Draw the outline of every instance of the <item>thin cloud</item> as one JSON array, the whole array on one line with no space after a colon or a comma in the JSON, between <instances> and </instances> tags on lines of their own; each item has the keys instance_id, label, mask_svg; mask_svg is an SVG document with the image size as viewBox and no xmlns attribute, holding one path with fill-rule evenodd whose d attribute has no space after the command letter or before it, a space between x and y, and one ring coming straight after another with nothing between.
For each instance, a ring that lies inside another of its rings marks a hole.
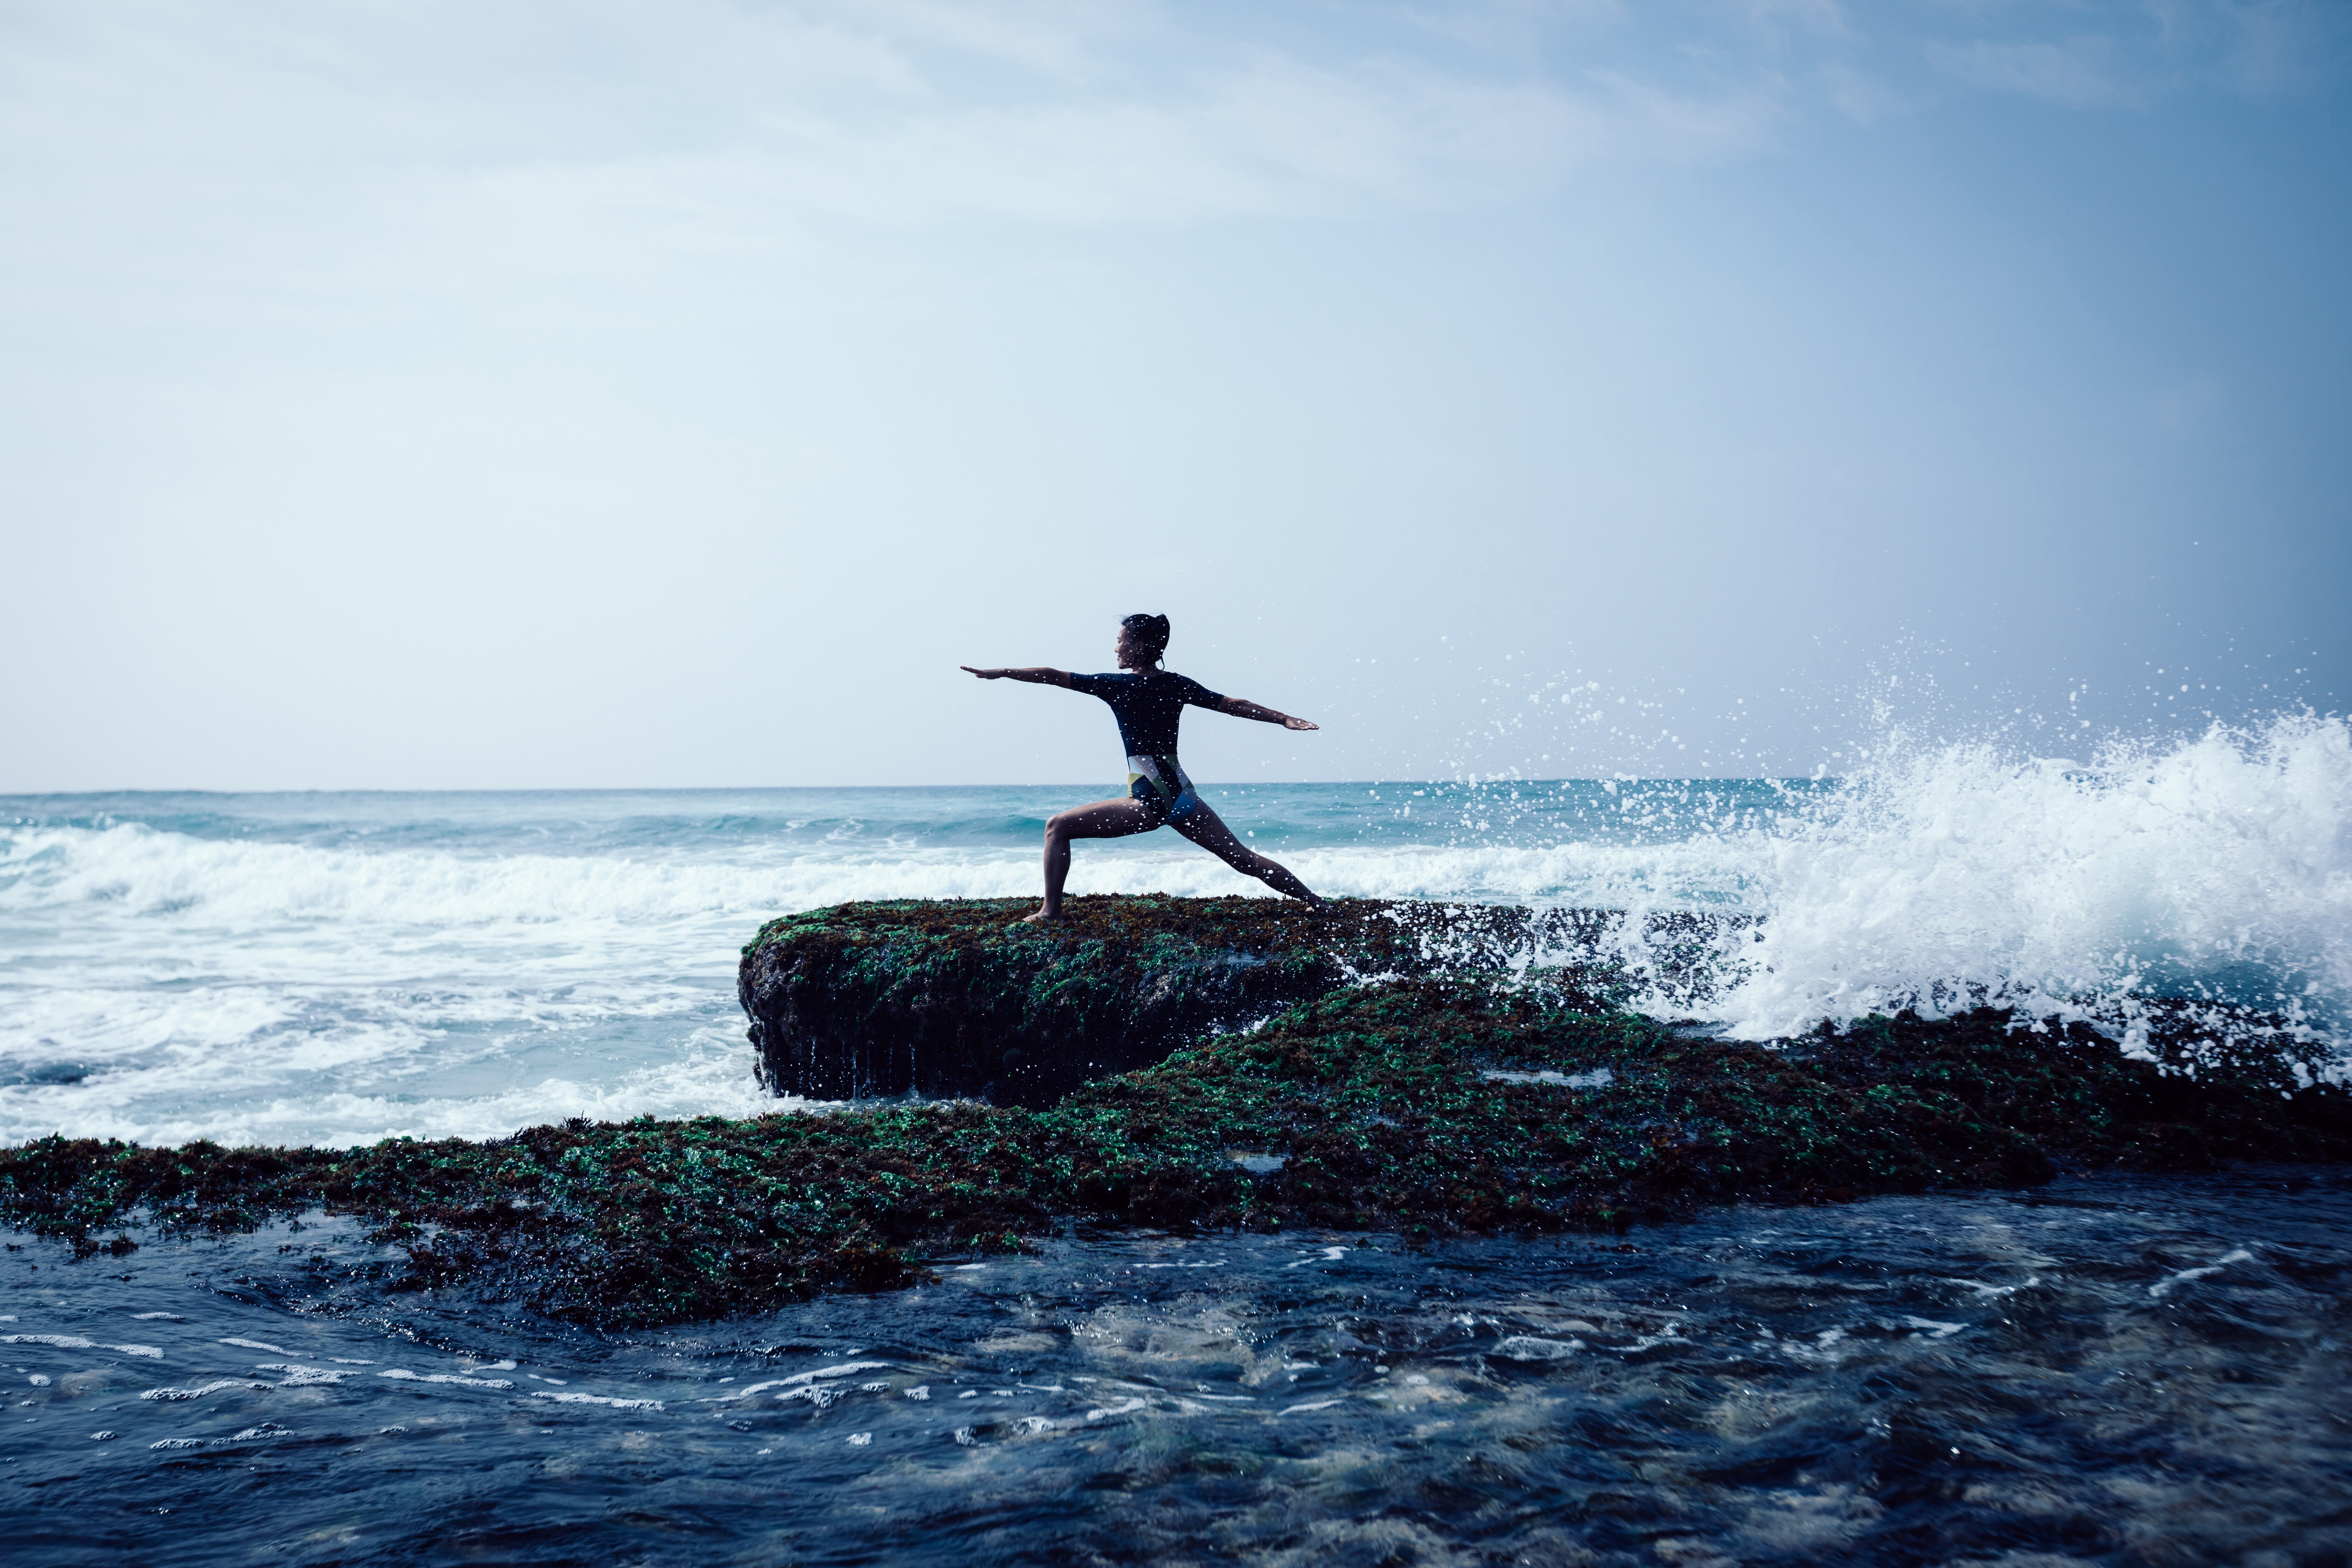
<instances>
[{"instance_id":1,"label":"thin cloud","mask_svg":"<svg viewBox=\"0 0 2352 1568\"><path fill-rule=\"evenodd\" d=\"M2116 69L2114 41L2095 35L2060 42L1998 43L1981 41L1963 46L1934 44L1926 52L1934 68L1956 80L1983 90L2031 98L2063 107L2081 109L2128 106L2141 101L2145 92L2124 79Z\"/></svg>"},{"instance_id":2,"label":"thin cloud","mask_svg":"<svg viewBox=\"0 0 2352 1568\"><path fill-rule=\"evenodd\" d=\"M2309 5L2164 5L2113 13L2132 26L2053 41L2041 6L1943 11L1939 26L1975 34L1922 45L1912 21L1805 0L1629 8L1612 3L1251 11L1221 17L1131 0L944 5L932 0L804 0L769 5L619 0L563 16L522 5L267 4L223 15L157 0L104 6L31 0L0 15L0 266L26 298L134 284L294 310L461 296L529 310L535 279L659 291L677 264L792 257L842 226L1003 222L1086 228L1443 211L1541 201L1601 166L1720 163L1781 153L1823 121L1865 126L1967 90L2022 96L2084 110L2139 104L2179 80L2276 83L2326 66L2330 26Z\"/></svg>"}]
</instances>

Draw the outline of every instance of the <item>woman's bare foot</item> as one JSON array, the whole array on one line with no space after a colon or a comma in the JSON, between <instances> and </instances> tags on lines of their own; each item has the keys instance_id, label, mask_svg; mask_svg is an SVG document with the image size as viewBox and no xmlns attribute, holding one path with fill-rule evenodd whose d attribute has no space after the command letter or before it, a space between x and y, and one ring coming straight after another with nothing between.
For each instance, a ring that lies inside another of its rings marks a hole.
<instances>
[{"instance_id":1,"label":"woman's bare foot","mask_svg":"<svg viewBox=\"0 0 2352 1568\"><path fill-rule=\"evenodd\" d=\"M1025 918L1019 923L1045 924L1055 922L1061 917L1042 908Z\"/></svg>"}]
</instances>

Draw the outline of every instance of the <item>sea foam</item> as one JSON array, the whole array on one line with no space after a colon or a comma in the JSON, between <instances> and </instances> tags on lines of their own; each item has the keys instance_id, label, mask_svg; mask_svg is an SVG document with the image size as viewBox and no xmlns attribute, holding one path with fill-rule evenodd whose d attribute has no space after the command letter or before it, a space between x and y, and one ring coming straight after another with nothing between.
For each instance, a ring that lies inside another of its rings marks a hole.
<instances>
[{"instance_id":1,"label":"sea foam","mask_svg":"<svg viewBox=\"0 0 2352 1568\"><path fill-rule=\"evenodd\" d=\"M1721 1009L1743 1035L1762 1039L1813 1022L1916 1004L1929 1011L1987 997L2064 1012L2116 1007L2136 995L2190 996L2234 1003L2296 1019L2307 1034L2340 1043L2352 995L2352 749L2342 720L2292 716L2249 733L2223 728L2165 747L2117 744L2085 759L2009 759L1984 746L1908 746L1897 737L1864 772L1816 807L1726 849L1753 858L1754 901L1764 916L1750 975L1725 994Z\"/></svg>"}]
</instances>

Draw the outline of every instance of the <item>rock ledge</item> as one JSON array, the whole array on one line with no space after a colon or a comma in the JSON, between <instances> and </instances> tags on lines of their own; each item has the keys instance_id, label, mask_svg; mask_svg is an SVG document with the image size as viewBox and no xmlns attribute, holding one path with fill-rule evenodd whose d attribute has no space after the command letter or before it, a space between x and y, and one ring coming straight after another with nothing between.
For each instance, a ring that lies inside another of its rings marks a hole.
<instances>
[{"instance_id":1,"label":"rock ledge","mask_svg":"<svg viewBox=\"0 0 2352 1568\"><path fill-rule=\"evenodd\" d=\"M1154 1064L1180 1047L1255 1023L1359 979L1495 974L1548 951L1588 949L1609 913L1344 899L1319 910L1263 898L1100 897L1068 900L1063 920L1049 928L1023 924L1033 900L900 900L838 905L769 922L744 950L738 984L761 1080L777 1093L828 1100L919 1096L1045 1107L1083 1083Z\"/></svg>"}]
</instances>

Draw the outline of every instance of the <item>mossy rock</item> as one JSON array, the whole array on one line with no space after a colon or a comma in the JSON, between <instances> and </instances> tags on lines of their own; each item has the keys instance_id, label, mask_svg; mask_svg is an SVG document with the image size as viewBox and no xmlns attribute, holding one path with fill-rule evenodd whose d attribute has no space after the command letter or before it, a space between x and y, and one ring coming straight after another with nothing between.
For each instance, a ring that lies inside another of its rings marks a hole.
<instances>
[{"instance_id":1,"label":"mossy rock","mask_svg":"<svg viewBox=\"0 0 2352 1568\"><path fill-rule=\"evenodd\" d=\"M1941 1021L1885 1016L1774 1047L1696 1037L1631 1014L1570 1011L1538 990L1408 980L1346 988L1286 1010L1264 1027L1182 1047L1160 1065L1084 1086L1047 1110L951 1100L728 1121L568 1122L488 1142L392 1141L362 1150L145 1149L110 1141L46 1139L0 1152L0 1218L95 1252L133 1245L107 1236L121 1226L230 1231L317 1206L365 1216L411 1260L392 1289L467 1289L598 1324L652 1323L764 1310L824 1290L878 1290L911 1282L940 1256L1005 1250L1076 1222L1266 1230L1302 1225L1390 1232L1417 1242L1464 1234L1612 1230L1727 1201L1836 1202L1887 1192L2031 1184L2065 1169L2196 1170L2235 1160L2342 1161L2352 1157L2352 1094L2327 1085L2286 1091L2259 1077L2168 1074L2081 1025L2062 1028L1986 1009Z\"/></svg>"},{"instance_id":2,"label":"mossy rock","mask_svg":"<svg viewBox=\"0 0 2352 1568\"><path fill-rule=\"evenodd\" d=\"M832 1113L540 1127L492 1142L393 1141L362 1150L164 1148L51 1137L0 1152L0 1221L118 1255L138 1244L108 1229L236 1230L314 1207L364 1215L410 1258L393 1289L468 1288L596 1324L653 1323L761 1310L829 1289L884 1289L916 1280L940 1253L1002 1250L1077 1220L1202 1228L1308 1226L1390 1230L1416 1242L1458 1234L1616 1228L1728 1201L1838 1202L1882 1192L2032 1184L2064 1168L2206 1169L2231 1160L2352 1160L2352 1094L2294 1068L2283 1019L2224 1045L2210 1007L2150 1006L2149 1062L2087 1026L1982 1008L1941 1021L1903 1013L1769 1046L1707 1038L1614 1007L1624 977L1597 955L1620 916L1349 900L1319 911L1265 900L1085 899L1055 928L1019 926L1025 900L856 904L772 922L744 952L742 992L771 1083L832 1100L918 1089L946 1102L869 1105ZM1703 954L1726 927L1694 919L1645 931L1650 949ZM1528 965L1562 952L1585 956L1543 972Z\"/></svg>"},{"instance_id":3,"label":"mossy rock","mask_svg":"<svg viewBox=\"0 0 2352 1568\"><path fill-rule=\"evenodd\" d=\"M1085 1082L1151 1064L1176 1049L1368 978L1494 974L1551 952L1591 953L1614 912L1346 899L1318 908L1265 898L1098 897L1071 898L1053 925L1024 923L1035 904L1021 900L880 901L841 905L770 921L744 950L738 984L761 1079L776 1092L827 1100L919 1095L1045 1107ZM1554 977L1586 999L1608 991L1609 967L1596 960Z\"/></svg>"}]
</instances>

